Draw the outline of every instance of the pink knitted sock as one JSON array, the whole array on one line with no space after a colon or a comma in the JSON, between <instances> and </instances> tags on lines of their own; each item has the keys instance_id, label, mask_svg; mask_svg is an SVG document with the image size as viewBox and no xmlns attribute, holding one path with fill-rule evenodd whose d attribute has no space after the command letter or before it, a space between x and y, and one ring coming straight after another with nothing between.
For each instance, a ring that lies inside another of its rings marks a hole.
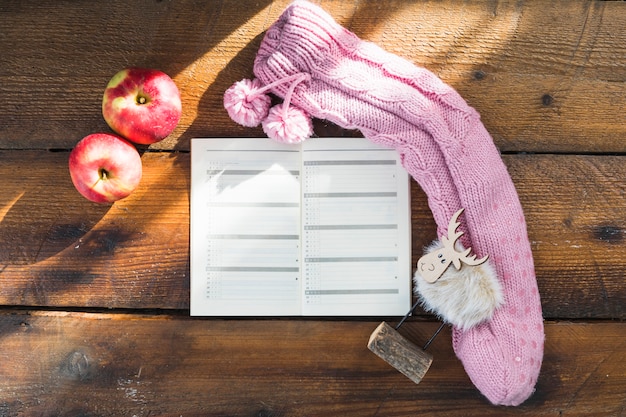
<instances>
[{"instance_id":1,"label":"pink knitted sock","mask_svg":"<svg viewBox=\"0 0 626 417\"><path fill-rule=\"evenodd\" d=\"M451 217L461 208L465 209L461 228L465 233L461 242L479 257L489 255L503 290L504 303L489 320L466 330L453 326L453 347L474 384L493 404L518 405L532 395L542 362L544 337L542 312L523 212L515 188L497 150L475 111L452 89L430 72L362 40L338 24L323 9L304 1L297 1L287 8L275 24L268 29L255 61L254 72L262 85L270 86L269 90L314 117L329 120L345 128L358 129L370 140L395 148L402 156L404 166L426 193L440 235L445 234ZM295 83L280 81L293 79L298 74L306 74Z\"/></svg>"}]
</instances>

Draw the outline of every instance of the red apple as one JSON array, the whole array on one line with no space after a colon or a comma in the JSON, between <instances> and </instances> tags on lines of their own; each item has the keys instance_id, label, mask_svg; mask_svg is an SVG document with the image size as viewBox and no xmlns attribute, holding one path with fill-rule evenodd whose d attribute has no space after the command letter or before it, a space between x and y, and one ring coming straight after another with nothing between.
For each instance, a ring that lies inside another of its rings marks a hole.
<instances>
[{"instance_id":1,"label":"red apple","mask_svg":"<svg viewBox=\"0 0 626 417\"><path fill-rule=\"evenodd\" d=\"M109 82L105 90L102 103L102 111L104 118L110 127L116 132L127 139L139 144L149 144L157 142L168 136L176 128L181 116L182 108L179 90L174 82L167 74L155 69L129 68L116 73Z\"/></svg>"},{"instance_id":2,"label":"red apple","mask_svg":"<svg viewBox=\"0 0 626 417\"><path fill-rule=\"evenodd\" d=\"M69 170L72 181L77 190L86 198L92 201L100 203L110 203L128 196L138 185L142 176L142 164L140 156L134 145L119 136L107 133L95 133L84 137L72 150L69 157Z\"/></svg>"}]
</instances>

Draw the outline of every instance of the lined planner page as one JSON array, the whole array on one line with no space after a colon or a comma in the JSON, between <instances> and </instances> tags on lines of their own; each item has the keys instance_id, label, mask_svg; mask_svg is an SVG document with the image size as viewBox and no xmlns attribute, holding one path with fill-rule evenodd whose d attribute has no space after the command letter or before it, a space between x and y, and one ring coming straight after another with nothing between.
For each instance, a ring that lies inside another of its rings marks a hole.
<instances>
[{"instance_id":1,"label":"lined planner page","mask_svg":"<svg viewBox=\"0 0 626 417\"><path fill-rule=\"evenodd\" d=\"M265 139L192 139L191 166L192 183L191 198L191 315L249 316L272 315L301 315L300 249L300 148L281 144Z\"/></svg>"},{"instance_id":2,"label":"lined planner page","mask_svg":"<svg viewBox=\"0 0 626 417\"><path fill-rule=\"evenodd\" d=\"M315 138L303 143L302 192L302 237L304 289L303 311L305 315L404 315L410 309L411 299L409 176L401 166L396 151L377 146L366 139L349 139Z\"/></svg>"}]
</instances>

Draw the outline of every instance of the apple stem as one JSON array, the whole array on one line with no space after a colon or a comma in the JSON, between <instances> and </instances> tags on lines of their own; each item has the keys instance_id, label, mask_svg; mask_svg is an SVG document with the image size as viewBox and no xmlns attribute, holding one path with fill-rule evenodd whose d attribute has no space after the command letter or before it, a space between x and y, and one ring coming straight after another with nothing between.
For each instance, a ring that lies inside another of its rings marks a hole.
<instances>
[{"instance_id":1,"label":"apple stem","mask_svg":"<svg viewBox=\"0 0 626 417\"><path fill-rule=\"evenodd\" d=\"M99 171L99 176L101 180L107 180L108 176L108 171L106 169L102 168Z\"/></svg>"},{"instance_id":2,"label":"apple stem","mask_svg":"<svg viewBox=\"0 0 626 417\"><path fill-rule=\"evenodd\" d=\"M141 96L140 95L137 99L138 104L144 104L148 101L147 100L145 97Z\"/></svg>"}]
</instances>

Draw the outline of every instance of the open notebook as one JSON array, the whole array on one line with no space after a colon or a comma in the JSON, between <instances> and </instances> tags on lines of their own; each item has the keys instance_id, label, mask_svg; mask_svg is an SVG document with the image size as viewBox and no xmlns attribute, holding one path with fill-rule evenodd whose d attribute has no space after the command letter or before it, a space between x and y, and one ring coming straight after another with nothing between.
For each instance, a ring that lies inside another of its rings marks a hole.
<instances>
[{"instance_id":1,"label":"open notebook","mask_svg":"<svg viewBox=\"0 0 626 417\"><path fill-rule=\"evenodd\" d=\"M404 315L411 307L411 242L409 177L400 164L397 153L360 138L312 138L298 145L281 144L265 138L195 138L191 143L191 316L381 316Z\"/></svg>"}]
</instances>

